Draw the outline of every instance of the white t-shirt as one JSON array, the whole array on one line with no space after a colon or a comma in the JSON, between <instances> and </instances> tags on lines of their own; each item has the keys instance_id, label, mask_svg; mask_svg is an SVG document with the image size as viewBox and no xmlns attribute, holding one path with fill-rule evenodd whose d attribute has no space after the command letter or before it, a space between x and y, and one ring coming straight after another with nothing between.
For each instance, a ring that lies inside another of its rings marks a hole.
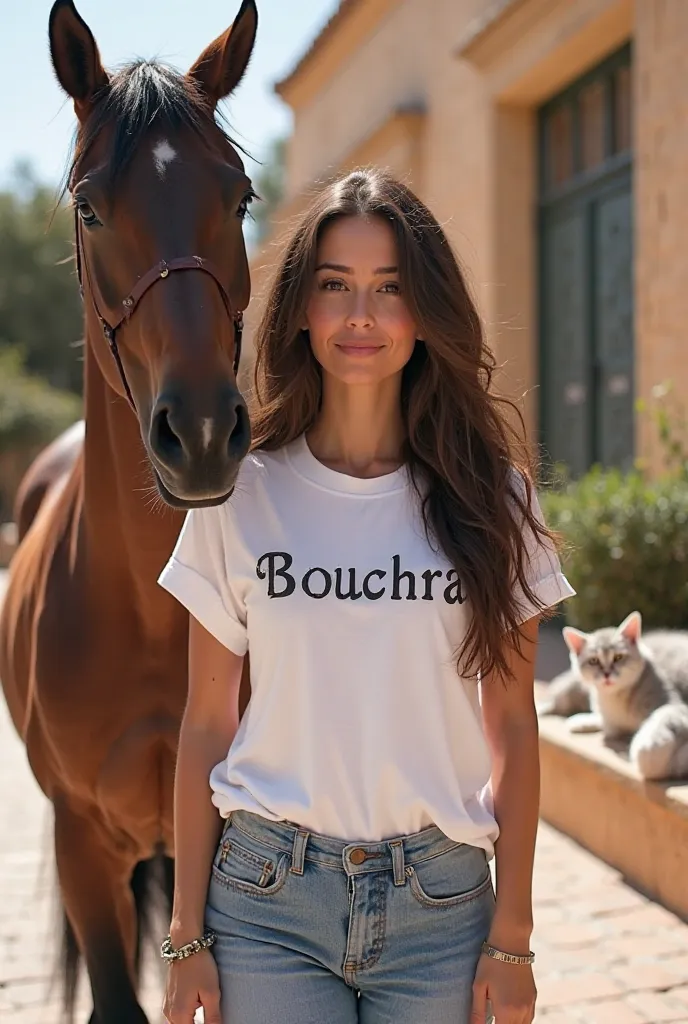
<instances>
[{"instance_id":1,"label":"white t-shirt","mask_svg":"<svg viewBox=\"0 0 688 1024\"><path fill-rule=\"evenodd\" d=\"M250 648L251 700L227 756L211 773L212 800L224 817L237 808L297 824L310 831L349 841L371 842L413 833L433 824L455 840L482 847L491 855L498 831L489 796L490 758L482 728L478 682L457 676L456 655L466 631L470 610L454 567L427 543L415 493L404 468L385 476L363 480L336 472L317 461L303 436L277 452L252 454L243 462L234 494L223 506L189 511L171 558L159 580L220 643L241 656ZM534 544L529 576L533 590L547 607L573 594L552 551ZM522 620L538 612L522 598Z\"/></svg>"}]
</instances>

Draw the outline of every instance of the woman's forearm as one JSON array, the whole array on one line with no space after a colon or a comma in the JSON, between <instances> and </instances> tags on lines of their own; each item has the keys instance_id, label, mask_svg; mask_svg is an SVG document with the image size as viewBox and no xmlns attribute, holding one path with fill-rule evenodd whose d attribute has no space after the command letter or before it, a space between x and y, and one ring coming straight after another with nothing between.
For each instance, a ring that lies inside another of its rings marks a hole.
<instances>
[{"instance_id":1,"label":"woman's forearm","mask_svg":"<svg viewBox=\"0 0 688 1024\"><path fill-rule=\"evenodd\" d=\"M532 930L532 876L539 811L540 774L537 717L534 708L532 713L509 723L504 730L498 754L493 760L492 783L495 816L500 828L500 834L495 847L496 873L496 907L489 941L497 947L516 954L527 952Z\"/></svg>"},{"instance_id":2,"label":"woman's forearm","mask_svg":"<svg viewBox=\"0 0 688 1024\"><path fill-rule=\"evenodd\" d=\"M229 744L227 736L183 721L181 726L175 778L174 806L175 860L175 882L172 921L170 931L174 947L184 944L203 934L205 906L212 863L221 832L222 820L210 799L209 776L212 768L226 757Z\"/></svg>"}]
</instances>

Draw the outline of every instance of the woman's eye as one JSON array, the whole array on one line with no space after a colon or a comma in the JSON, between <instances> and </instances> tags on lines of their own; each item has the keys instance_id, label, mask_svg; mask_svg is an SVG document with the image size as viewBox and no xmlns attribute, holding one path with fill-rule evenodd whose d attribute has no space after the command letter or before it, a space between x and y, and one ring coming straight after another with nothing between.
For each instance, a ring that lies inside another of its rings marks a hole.
<instances>
[{"instance_id":1,"label":"woman's eye","mask_svg":"<svg viewBox=\"0 0 688 1024\"><path fill-rule=\"evenodd\" d=\"M380 290L388 294L400 294L400 285L396 282L386 282Z\"/></svg>"},{"instance_id":2,"label":"woman's eye","mask_svg":"<svg viewBox=\"0 0 688 1024\"><path fill-rule=\"evenodd\" d=\"M85 225L90 226L99 223L97 216L88 202L84 199L76 198L75 202L80 218Z\"/></svg>"},{"instance_id":3,"label":"woman's eye","mask_svg":"<svg viewBox=\"0 0 688 1024\"><path fill-rule=\"evenodd\" d=\"M321 286L322 290L339 291L345 290L346 287L343 281L338 280L330 279L322 282Z\"/></svg>"}]
</instances>

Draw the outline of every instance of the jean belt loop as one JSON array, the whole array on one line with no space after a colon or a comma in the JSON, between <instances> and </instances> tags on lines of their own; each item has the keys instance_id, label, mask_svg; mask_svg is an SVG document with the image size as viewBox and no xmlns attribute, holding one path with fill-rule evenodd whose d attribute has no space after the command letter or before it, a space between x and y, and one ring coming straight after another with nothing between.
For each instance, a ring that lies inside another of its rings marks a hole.
<instances>
[{"instance_id":1,"label":"jean belt loop","mask_svg":"<svg viewBox=\"0 0 688 1024\"><path fill-rule=\"evenodd\" d=\"M403 886L406 882L405 864L403 842L401 839L389 841L392 858L393 876L395 886Z\"/></svg>"},{"instance_id":2,"label":"jean belt loop","mask_svg":"<svg viewBox=\"0 0 688 1024\"><path fill-rule=\"evenodd\" d=\"M309 836L309 832L298 828L294 837L292 856L291 873L298 875L303 875L304 871L304 862L306 849Z\"/></svg>"}]
</instances>

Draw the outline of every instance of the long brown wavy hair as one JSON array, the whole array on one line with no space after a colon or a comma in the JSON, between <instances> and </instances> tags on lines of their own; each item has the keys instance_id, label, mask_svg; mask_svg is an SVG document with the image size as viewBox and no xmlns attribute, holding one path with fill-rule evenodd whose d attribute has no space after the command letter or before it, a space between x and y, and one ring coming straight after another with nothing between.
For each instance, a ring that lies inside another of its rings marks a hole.
<instances>
[{"instance_id":1,"label":"long brown wavy hair","mask_svg":"<svg viewBox=\"0 0 688 1024\"><path fill-rule=\"evenodd\" d=\"M508 647L521 645L518 584L525 598L542 607L527 581L529 554L538 542L554 543L552 536L530 510L532 486L521 415L514 403L491 392L495 360L485 341L481 323L456 257L437 220L407 186L376 170L358 170L330 184L317 196L284 249L256 336L255 387L252 423L253 449L274 450L292 442L315 423L321 406L322 376L303 325L314 278L318 242L324 227L338 217L383 217L393 228L397 244L401 292L422 336L403 372L401 398L406 434L403 457L420 500L428 541L439 546L458 573L472 613L466 638L456 660L460 674L499 672L508 678Z\"/></svg>"}]
</instances>

